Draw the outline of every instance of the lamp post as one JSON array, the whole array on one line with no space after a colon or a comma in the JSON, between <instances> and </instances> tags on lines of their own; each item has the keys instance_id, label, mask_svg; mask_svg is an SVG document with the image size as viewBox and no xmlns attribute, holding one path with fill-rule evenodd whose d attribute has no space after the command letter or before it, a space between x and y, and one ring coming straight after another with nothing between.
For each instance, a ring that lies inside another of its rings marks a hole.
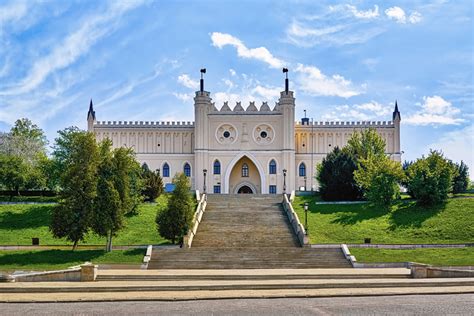
<instances>
[{"instance_id":1,"label":"lamp post","mask_svg":"<svg viewBox=\"0 0 474 316\"><path fill-rule=\"evenodd\" d=\"M203 192L205 195L206 191L206 181L207 169L203 169L204 181Z\"/></svg>"},{"instance_id":2,"label":"lamp post","mask_svg":"<svg viewBox=\"0 0 474 316\"><path fill-rule=\"evenodd\" d=\"M305 174L304 179L304 191L307 191L307 177Z\"/></svg>"},{"instance_id":3,"label":"lamp post","mask_svg":"<svg viewBox=\"0 0 474 316\"><path fill-rule=\"evenodd\" d=\"M308 226L307 219L308 205L309 207L308 202L305 202L304 204L305 220L305 234L308 235Z\"/></svg>"},{"instance_id":4,"label":"lamp post","mask_svg":"<svg viewBox=\"0 0 474 316\"><path fill-rule=\"evenodd\" d=\"M283 184L283 193L286 193L286 176L287 170L285 169L283 169L283 175L284 179Z\"/></svg>"}]
</instances>

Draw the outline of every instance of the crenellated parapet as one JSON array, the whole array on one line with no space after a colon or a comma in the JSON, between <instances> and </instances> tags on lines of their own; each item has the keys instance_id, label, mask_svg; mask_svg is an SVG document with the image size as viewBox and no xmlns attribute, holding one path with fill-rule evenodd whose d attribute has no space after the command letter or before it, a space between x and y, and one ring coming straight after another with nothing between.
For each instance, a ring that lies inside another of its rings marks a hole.
<instances>
[{"instance_id":1,"label":"crenellated parapet","mask_svg":"<svg viewBox=\"0 0 474 316\"><path fill-rule=\"evenodd\" d=\"M136 127L145 128L173 128L194 127L194 122L188 121L98 121L94 123L94 128L111 128L109 127L118 128L138 128Z\"/></svg>"},{"instance_id":2,"label":"crenellated parapet","mask_svg":"<svg viewBox=\"0 0 474 316\"><path fill-rule=\"evenodd\" d=\"M276 102L273 111L270 107L267 102L262 102L260 108L257 108L254 101L249 102L249 105L244 109L241 102L237 102L233 108L230 107L228 101L225 101L220 110L216 108L215 103L213 103L213 113L232 114L268 114L268 112L272 112L279 111L278 104Z\"/></svg>"},{"instance_id":3,"label":"crenellated parapet","mask_svg":"<svg viewBox=\"0 0 474 316\"><path fill-rule=\"evenodd\" d=\"M297 120L296 125L297 128L313 127L317 126L323 128L327 127L328 128L340 127L355 128L365 128L372 127L376 128L383 127L388 128L386 127L393 128L395 123L392 121L323 121L307 122L303 123Z\"/></svg>"}]
</instances>

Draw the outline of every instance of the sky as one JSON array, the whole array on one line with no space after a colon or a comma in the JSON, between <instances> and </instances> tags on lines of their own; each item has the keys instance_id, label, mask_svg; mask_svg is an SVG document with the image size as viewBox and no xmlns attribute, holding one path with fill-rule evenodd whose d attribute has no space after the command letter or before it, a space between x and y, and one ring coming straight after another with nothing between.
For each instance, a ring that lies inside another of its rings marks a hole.
<instances>
[{"instance_id":1,"label":"sky","mask_svg":"<svg viewBox=\"0 0 474 316\"><path fill-rule=\"evenodd\" d=\"M473 1L294 1L290 0L278 1L183 1L121 0L112 1L0 0L0 131L8 131L17 118L27 117L44 129L52 145L58 131L70 126L86 127L86 114L92 98L98 120L117 121L193 120L193 94L197 90L201 68L206 68L205 87L219 108L228 100L231 107L239 100L245 108L252 100L259 106L264 100L273 105L284 88L283 66L289 68L290 89L295 91L297 119L302 118L304 109L316 121L340 120L344 121L391 120L396 99L401 113L401 143L404 160L413 160L429 153L430 149L442 150L447 157L458 162L463 159L468 165L474 179L474 44Z\"/></svg>"}]
</instances>

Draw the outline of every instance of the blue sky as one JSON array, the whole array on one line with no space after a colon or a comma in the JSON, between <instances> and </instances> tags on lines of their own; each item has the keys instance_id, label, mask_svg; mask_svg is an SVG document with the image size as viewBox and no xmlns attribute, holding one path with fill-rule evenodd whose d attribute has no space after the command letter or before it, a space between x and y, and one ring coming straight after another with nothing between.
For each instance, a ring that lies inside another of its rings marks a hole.
<instances>
[{"instance_id":1,"label":"blue sky","mask_svg":"<svg viewBox=\"0 0 474 316\"><path fill-rule=\"evenodd\" d=\"M301 117L304 109L316 120L390 120L396 99L402 115L402 147L405 159L412 160L428 152L430 148L441 149L450 159L467 161L474 176L474 112L473 1L467 1L272 1L48 1L2 1L0 5L0 130L7 130L17 118L28 117L44 128L51 143L59 130L72 125L85 128L89 99L93 99L98 120L193 120L193 92L198 88L199 68L207 67L206 90L210 91L219 108L225 100L232 106L239 100L245 107L250 101L274 103L283 87L282 66L290 68L290 88L295 91L297 102L297 117Z\"/></svg>"}]
</instances>

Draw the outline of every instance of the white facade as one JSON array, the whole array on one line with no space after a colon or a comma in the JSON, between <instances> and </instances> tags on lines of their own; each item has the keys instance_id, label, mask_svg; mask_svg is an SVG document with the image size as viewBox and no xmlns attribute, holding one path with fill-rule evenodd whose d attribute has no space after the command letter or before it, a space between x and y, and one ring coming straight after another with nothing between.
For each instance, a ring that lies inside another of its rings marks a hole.
<instances>
[{"instance_id":1,"label":"white facade","mask_svg":"<svg viewBox=\"0 0 474 316\"><path fill-rule=\"evenodd\" d=\"M99 141L105 138L111 139L114 147L126 146L134 148L138 160L142 163L146 162L151 170L159 169L165 184L170 183L175 173L184 171L185 166L189 165L192 187L201 191L228 193L248 192L265 194L289 192L293 190L317 190L318 186L315 179L316 165L336 146L343 147L354 131L372 127L383 137L386 143L386 153L394 160L401 161L400 142L400 114L396 105L392 121L376 122L311 122L307 119L295 123L295 99L292 91L282 91L279 100L272 110L265 101L258 110L253 102L244 110L239 101L232 110L226 102L219 111L213 103L209 93L203 90L196 92L194 100L195 122L155 122L97 121L91 104L88 115L88 130L94 133ZM220 164L219 168L215 167L216 161ZM170 172L166 173L166 164ZM203 170L207 170L205 178Z\"/></svg>"}]
</instances>

